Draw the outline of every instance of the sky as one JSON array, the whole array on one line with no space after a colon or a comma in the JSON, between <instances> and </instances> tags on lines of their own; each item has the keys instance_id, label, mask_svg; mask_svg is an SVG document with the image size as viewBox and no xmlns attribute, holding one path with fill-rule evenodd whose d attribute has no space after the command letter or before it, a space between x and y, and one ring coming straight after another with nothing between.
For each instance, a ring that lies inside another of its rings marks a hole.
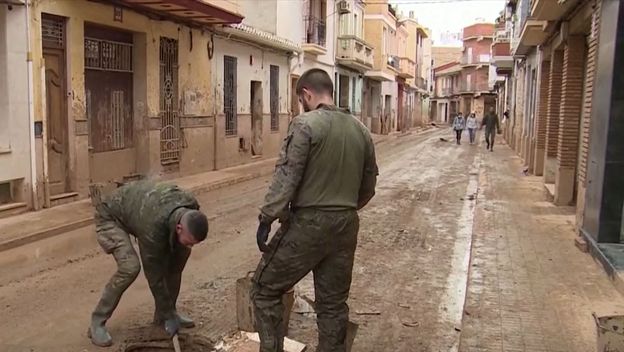
<instances>
[{"instance_id":1,"label":"sky","mask_svg":"<svg viewBox=\"0 0 624 352\"><path fill-rule=\"evenodd\" d=\"M440 36L443 32L461 32L461 29L479 20L493 23L505 6L505 0L391 0L390 2L398 5L399 12L403 12L406 17L410 13L408 12L413 10L419 23L431 29L434 46L454 46L461 46L461 41L449 42L444 41Z\"/></svg>"}]
</instances>

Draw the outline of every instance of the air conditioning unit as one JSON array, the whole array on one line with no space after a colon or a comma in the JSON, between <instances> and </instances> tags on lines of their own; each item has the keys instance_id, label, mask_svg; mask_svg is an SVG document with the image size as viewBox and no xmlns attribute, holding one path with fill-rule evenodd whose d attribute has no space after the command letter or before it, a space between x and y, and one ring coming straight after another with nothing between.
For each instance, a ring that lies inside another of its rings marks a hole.
<instances>
[{"instance_id":1,"label":"air conditioning unit","mask_svg":"<svg viewBox=\"0 0 624 352\"><path fill-rule=\"evenodd\" d=\"M339 14L346 14L351 12L351 4L349 1L345 0L342 0L337 3L338 9Z\"/></svg>"}]
</instances>

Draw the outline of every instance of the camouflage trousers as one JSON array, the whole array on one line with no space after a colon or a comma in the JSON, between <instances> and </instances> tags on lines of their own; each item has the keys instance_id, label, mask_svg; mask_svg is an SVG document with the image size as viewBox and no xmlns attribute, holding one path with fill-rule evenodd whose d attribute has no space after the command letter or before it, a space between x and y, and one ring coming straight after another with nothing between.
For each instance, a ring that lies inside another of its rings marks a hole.
<instances>
[{"instance_id":1,"label":"camouflage trousers","mask_svg":"<svg viewBox=\"0 0 624 352\"><path fill-rule=\"evenodd\" d=\"M349 311L346 301L349 295L359 222L358 214L355 210L330 212L308 209L303 209L292 214L288 225L280 228L270 243L270 251L264 253L254 275L251 295L254 304L255 324L261 340L260 352L283 352L284 329L282 295L311 271L314 275L315 297L315 305L319 335L317 352L344 352Z\"/></svg>"},{"instance_id":2,"label":"camouflage trousers","mask_svg":"<svg viewBox=\"0 0 624 352\"><path fill-rule=\"evenodd\" d=\"M131 242L130 236L127 231L122 228L117 221L107 214L105 210L99 209L95 216L96 234L97 241L107 254L112 254L117 264L117 270L106 285L103 291L102 296L92 314L92 323L99 324L104 324L112 315L126 289L132 284L140 272L141 266L139 258ZM176 302L180 291L182 272L191 253L191 249L181 246L173 254L162 260L169 260L168 271L165 278L167 288L174 302ZM154 315L154 321L159 324L162 320L160 312L156 311Z\"/></svg>"}]
</instances>

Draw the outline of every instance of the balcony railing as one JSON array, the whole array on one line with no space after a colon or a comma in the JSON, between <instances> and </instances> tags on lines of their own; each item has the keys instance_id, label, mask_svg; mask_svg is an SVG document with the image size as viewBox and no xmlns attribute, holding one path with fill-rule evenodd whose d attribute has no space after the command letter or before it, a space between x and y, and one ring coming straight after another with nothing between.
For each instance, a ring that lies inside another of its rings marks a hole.
<instances>
[{"instance_id":1,"label":"balcony railing","mask_svg":"<svg viewBox=\"0 0 624 352\"><path fill-rule=\"evenodd\" d=\"M490 62L490 54L472 55L464 54L460 60L462 65L470 65L489 64Z\"/></svg>"},{"instance_id":2,"label":"balcony railing","mask_svg":"<svg viewBox=\"0 0 624 352\"><path fill-rule=\"evenodd\" d=\"M460 86L460 92L465 93L480 92L489 91L490 89L489 84L486 80L486 82L480 81L482 82L462 82Z\"/></svg>"},{"instance_id":3,"label":"balcony railing","mask_svg":"<svg viewBox=\"0 0 624 352\"><path fill-rule=\"evenodd\" d=\"M392 55L387 55L387 65L395 70L400 71L400 61L399 57Z\"/></svg>"},{"instance_id":4,"label":"balcony railing","mask_svg":"<svg viewBox=\"0 0 624 352\"><path fill-rule=\"evenodd\" d=\"M492 45L492 55L495 57L505 56L509 56L511 55L510 50L510 44L507 42L497 42Z\"/></svg>"},{"instance_id":5,"label":"balcony railing","mask_svg":"<svg viewBox=\"0 0 624 352\"><path fill-rule=\"evenodd\" d=\"M401 57L399 63L400 72L400 76L401 76L405 78L411 78L415 77L416 69L416 65L415 61L411 60L412 59L405 57Z\"/></svg>"},{"instance_id":6,"label":"balcony railing","mask_svg":"<svg viewBox=\"0 0 624 352\"><path fill-rule=\"evenodd\" d=\"M349 66L356 69L371 69L374 63L373 48L359 37L351 35L339 36L336 57L338 61L343 61L345 65Z\"/></svg>"},{"instance_id":7,"label":"balcony railing","mask_svg":"<svg viewBox=\"0 0 624 352\"><path fill-rule=\"evenodd\" d=\"M419 89L427 90L425 79L421 77L416 77L415 80L416 87L421 88Z\"/></svg>"},{"instance_id":8,"label":"balcony railing","mask_svg":"<svg viewBox=\"0 0 624 352\"><path fill-rule=\"evenodd\" d=\"M495 38L495 42L509 42L510 40L510 32L506 30L502 30L497 32Z\"/></svg>"},{"instance_id":9,"label":"balcony railing","mask_svg":"<svg viewBox=\"0 0 624 352\"><path fill-rule=\"evenodd\" d=\"M304 43L317 45L322 47L326 47L326 24L325 20L321 19L311 16L304 18L305 28L306 29L305 34Z\"/></svg>"},{"instance_id":10,"label":"balcony railing","mask_svg":"<svg viewBox=\"0 0 624 352\"><path fill-rule=\"evenodd\" d=\"M442 96L449 96L458 93L457 89L453 87L445 87L441 89Z\"/></svg>"}]
</instances>

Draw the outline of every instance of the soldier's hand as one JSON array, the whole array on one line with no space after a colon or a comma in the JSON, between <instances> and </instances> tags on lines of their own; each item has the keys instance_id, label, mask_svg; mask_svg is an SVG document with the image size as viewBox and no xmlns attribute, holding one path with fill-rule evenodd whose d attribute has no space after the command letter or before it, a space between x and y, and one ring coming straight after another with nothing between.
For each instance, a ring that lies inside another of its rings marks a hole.
<instances>
[{"instance_id":1,"label":"soldier's hand","mask_svg":"<svg viewBox=\"0 0 624 352\"><path fill-rule=\"evenodd\" d=\"M178 319L176 318L178 317L174 317L174 318L166 320L164 326L165 330L170 337L172 337L177 334L180 328L180 324Z\"/></svg>"},{"instance_id":2,"label":"soldier's hand","mask_svg":"<svg viewBox=\"0 0 624 352\"><path fill-rule=\"evenodd\" d=\"M261 252L265 252L269 251L269 247L266 243L268 239L268 236L270 232L271 226L270 224L263 221L261 217L259 217L259 223L256 236L257 238L257 243L258 247Z\"/></svg>"}]
</instances>

